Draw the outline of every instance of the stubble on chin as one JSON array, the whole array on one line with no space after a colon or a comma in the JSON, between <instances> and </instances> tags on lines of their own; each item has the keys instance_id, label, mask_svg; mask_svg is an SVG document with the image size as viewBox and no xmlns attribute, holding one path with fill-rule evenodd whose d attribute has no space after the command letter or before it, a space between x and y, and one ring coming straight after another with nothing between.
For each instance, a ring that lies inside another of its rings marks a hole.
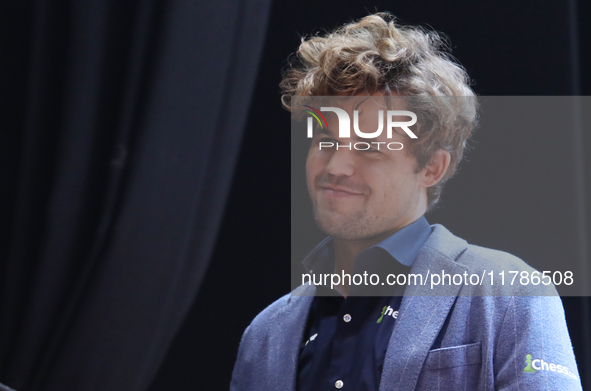
<instances>
[{"instance_id":1,"label":"stubble on chin","mask_svg":"<svg viewBox=\"0 0 591 391\"><path fill-rule=\"evenodd\" d=\"M363 240L370 239L389 230L399 222L402 214L399 212L410 209L410 200L407 201L402 209L393 214L383 213L376 210L372 210L371 205L365 204L355 211L348 211L348 213L344 213L328 206L319 206L319 202L316 198L313 202L314 217L317 224L320 229L327 234L335 238L346 240Z\"/></svg>"},{"instance_id":2,"label":"stubble on chin","mask_svg":"<svg viewBox=\"0 0 591 391\"><path fill-rule=\"evenodd\" d=\"M339 212L319 207L317 202L313 202L315 220L320 229L332 237L347 240L355 240L364 239L372 236L372 229L374 224L370 222L367 216L367 211L364 209L354 212L347 216Z\"/></svg>"}]
</instances>

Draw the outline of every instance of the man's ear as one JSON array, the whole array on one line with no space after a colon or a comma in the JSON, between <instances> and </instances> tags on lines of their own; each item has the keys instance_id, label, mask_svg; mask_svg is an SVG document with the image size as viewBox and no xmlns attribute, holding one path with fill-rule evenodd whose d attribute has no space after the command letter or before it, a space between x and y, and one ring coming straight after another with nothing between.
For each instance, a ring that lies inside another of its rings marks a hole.
<instances>
[{"instance_id":1,"label":"man's ear","mask_svg":"<svg viewBox=\"0 0 591 391\"><path fill-rule=\"evenodd\" d=\"M420 173L422 178L421 183L426 188L436 185L442 178L445 174L450 164L451 157L449 152L442 148L439 148L434 154L430 160Z\"/></svg>"}]
</instances>

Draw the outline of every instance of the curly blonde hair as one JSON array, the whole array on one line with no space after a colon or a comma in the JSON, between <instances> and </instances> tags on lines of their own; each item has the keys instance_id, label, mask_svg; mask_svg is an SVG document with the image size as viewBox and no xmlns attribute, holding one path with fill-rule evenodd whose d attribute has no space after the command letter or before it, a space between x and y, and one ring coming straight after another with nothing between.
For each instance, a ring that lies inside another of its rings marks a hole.
<instances>
[{"instance_id":1,"label":"curly blonde hair","mask_svg":"<svg viewBox=\"0 0 591 391\"><path fill-rule=\"evenodd\" d=\"M326 35L303 38L295 56L284 73L280 86L283 92L281 100L285 108L292 111L291 96L321 96L371 94L382 92L388 95L393 93L408 97L409 109L416 113L419 119L415 127L418 139L412 141L408 150L417 160L416 172L422 170L439 148L449 151L451 158L450 166L440 182L428 189L428 211L439 201L444 183L454 174L461 159L468 139L477 122L477 102L466 71L450 56L447 41L435 32L419 27L398 25L391 14L382 12L367 16L358 21L347 24Z\"/></svg>"}]
</instances>

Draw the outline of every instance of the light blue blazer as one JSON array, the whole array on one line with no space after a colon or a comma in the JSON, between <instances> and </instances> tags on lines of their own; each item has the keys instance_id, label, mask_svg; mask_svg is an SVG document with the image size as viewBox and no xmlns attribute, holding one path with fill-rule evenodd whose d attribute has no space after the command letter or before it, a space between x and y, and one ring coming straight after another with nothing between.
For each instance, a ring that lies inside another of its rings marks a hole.
<instances>
[{"instance_id":1,"label":"light blue blazer","mask_svg":"<svg viewBox=\"0 0 591 391\"><path fill-rule=\"evenodd\" d=\"M441 286L408 286L401 304L400 312L388 344L379 391L442 390L557 390L566 391L582 389L560 298L556 296L541 296L555 293L555 287L534 287L515 285L510 292L500 290L499 286L451 285ZM294 292L279 299L260 313L246 330L241 341L230 387L232 391L295 391L299 350L315 288L312 284L298 287ZM450 233L444 226L436 224L430 236L413 263L411 273L425 274L444 271L449 274L477 273L516 270L535 271L521 260L507 253L471 245ZM439 335L440 348L432 350L433 343Z\"/></svg>"}]
</instances>

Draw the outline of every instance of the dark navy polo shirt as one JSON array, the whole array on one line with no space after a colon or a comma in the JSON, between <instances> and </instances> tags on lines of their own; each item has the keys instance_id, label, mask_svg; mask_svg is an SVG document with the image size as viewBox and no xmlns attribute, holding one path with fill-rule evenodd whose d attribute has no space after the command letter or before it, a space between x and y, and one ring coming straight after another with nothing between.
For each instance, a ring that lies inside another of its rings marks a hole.
<instances>
[{"instance_id":1,"label":"dark navy polo shirt","mask_svg":"<svg viewBox=\"0 0 591 391\"><path fill-rule=\"evenodd\" d=\"M303 341L300 348L297 381L297 391L331 390L337 389L363 391L378 391L387 347L398 313L405 286L386 287L380 291L383 286L373 287L371 293L381 292L386 294L363 296L367 287L363 285L351 285L349 296L345 299L340 293L325 286L317 286L317 295L312 302ZM425 218L421 218L397 232L381 242L361 252L355 260L354 273L378 273L383 279L385 273L408 274L415 258L431 233L431 228ZM331 236L319 244L306 258L302 264L308 273L332 273L334 269L334 248Z\"/></svg>"}]
</instances>

